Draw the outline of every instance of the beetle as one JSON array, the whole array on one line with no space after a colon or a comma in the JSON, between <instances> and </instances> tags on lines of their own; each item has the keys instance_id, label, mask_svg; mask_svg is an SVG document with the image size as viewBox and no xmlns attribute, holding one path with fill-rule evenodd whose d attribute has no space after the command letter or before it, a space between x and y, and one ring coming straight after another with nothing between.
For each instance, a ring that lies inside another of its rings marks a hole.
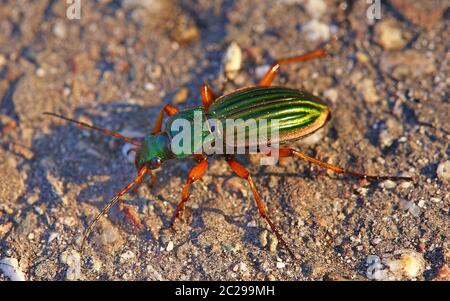
<instances>
[{"instance_id":1,"label":"beetle","mask_svg":"<svg viewBox=\"0 0 450 301\"><path fill-rule=\"evenodd\" d=\"M171 124L181 119L193 122L195 113L200 114L202 119L213 118L223 121L238 118L244 120L270 118L278 120L279 139L280 145L276 150L280 157L296 157L341 174L369 180L413 180L409 177L369 175L349 170L323 162L287 145L288 143L308 136L324 126L331 118L330 108L318 98L307 92L278 86L271 86L282 65L307 61L326 56L327 52L324 47L304 54L276 60L257 84L220 96L216 94L208 84L203 84L200 89L202 106L181 110L170 104L166 104L160 111L153 129L143 140L139 141L112 131L49 112L43 113L75 123L85 128L98 131L125 141L135 146L130 150L136 153L135 162L137 173L136 177L114 196L111 200L91 222L84 232L81 244L81 251L96 222L112 208L121 198L125 194L131 190L136 190L143 181L145 176L149 175L154 179L153 170L159 168L167 160L192 158L196 161L196 165L190 170L186 181L182 189L181 200L174 211L170 226L173 230L175 221L183 211L190 196L190 188L192 184L202 178L208 167L208 160L210 156L204 153L187 153L174 151L171 144L174 134L171 129ZM225 160L234 173L239 177L248 182L260 214L265 220L276 237L293 259L297 259L278 229L271 219L253 180L248 170L235 159L234 153L224 153ZM203 144L208 136L208 131L213 132L210 127L205 135L201 135ZM270 150L264 154L270 156L274 150ZM245 149L249 150L249 145L245 145ZM168 119L163 119L167 115Z\"/></svg>"}]
</instances>

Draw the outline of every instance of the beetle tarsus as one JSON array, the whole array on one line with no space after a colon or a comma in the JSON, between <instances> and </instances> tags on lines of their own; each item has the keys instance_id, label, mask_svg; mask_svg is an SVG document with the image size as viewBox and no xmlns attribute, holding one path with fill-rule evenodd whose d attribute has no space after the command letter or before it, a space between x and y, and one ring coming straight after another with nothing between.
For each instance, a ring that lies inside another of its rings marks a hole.
<instances>
[{"instance_id":1,"label":"beetle tarsus","mask_svg":"<svg viewBox=\"0 0 450 301\"><path fill-rule=\"evenodd\" d=\"M275 225L268 215L267 210L266 210L263 202L256 189L256 187L247 169L242 165L230 157L226 157L227 162L233 171L241 178L246 180L249 184L256 202L259 211L261 215L266 221L269 225L273 233L277 238L277 239L295 261L297 261L297 257L295 255L291 250L288 245L285 241Z\"/></svg>"},{"instance_id":2,"label":"beetle tarsus","mask_svg":"<svg viewBox=\"0 0 450 301\"><path fill-rule=\"evenodd\" d=\"M398 176L387 176L369 175L352 171L347 170L337 166L326 163L314 158L309 156L304 153L291 148L280 148L278 150L280 157L297 157L305 160L311 163L318 165L322 167L333 171L337 173L363 179L374 181L382 181L387 180L400 181L404 180L406 181L410 181L414 180L410 177ZM267 154L268 155L272 154L269 151Z\"/></svg>"}]
</instances>

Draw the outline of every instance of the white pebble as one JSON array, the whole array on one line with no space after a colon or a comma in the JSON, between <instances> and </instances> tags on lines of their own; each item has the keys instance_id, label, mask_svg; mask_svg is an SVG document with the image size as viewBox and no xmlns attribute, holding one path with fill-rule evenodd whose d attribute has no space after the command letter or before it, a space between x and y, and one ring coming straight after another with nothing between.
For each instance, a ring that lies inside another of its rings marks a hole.
<instances>
[{"instance_id":1,"label":"white pebble","mask_svg":"<svg viewBox=\"0 0 450 301\"><path fill-rule=\"evenodd\" d=\"M57 21L53 28L53 34L57 37L61 39L64 39L66 36L67 30L65 25L64 22L60 21Z\"/></svg>"},{"instance_id":2,"label":"white pebble","mask_svg":"<svg viewBox=\"0 0 450 301\"><path fill-rule=\"evenodd\" d=\"M310 16L314 18L318 18L322 16L325 12L327 10L327 6L325 2L322 0L308 0L306 4L306 10Z\"/></svg>"},{"instance_id":3,"label":"white pebble","mask_svg":"<svg viewBox=\"0 0 450 301\"><path fill-rule=\"evenodd\" d=\"M256 221L253 220L247 223L247 227L250 227L255 228L257 226Z\"/></svg>"},{"instance_id":4,"label":"white pebble","mask_svg":"<svg viewBox=\"0 0 450 301\"><path fill-rule=\"evenodd\" d=\"M0 56L0 68L4 66L5 65L7 61L5 57L5 55L4 57L1 53Z\"/></svg>"},{"instance_id":5,"label":"white pebble","mask_svg":"<svg viewBox=\"0 0 450 301\"><path fill-rule=\"evenodd\" d=\"M409 181L405 181L403 182L398 186L402 189L407 189L411 187L412 186L414 185Z\"/></svg>"},{"instance_id":6,"label":"white pebble","mask_svg":"<svg viewBox=\"0 0 450 301\"><path fill-rule=\"evenodd\" d=\"M375 245L379 244L382 240L381 238L376 238L374 239L373 239L372 243Z\"/></svg>"},{"instance_id":7,"label":"white pebble","mask_svg":"<svg viewBox=\"0 0 450 301\"><path fill-rule=\"evenodd\" d=\"M333 88L330 88L324 91L324 97L334 103L338 100L338 92L337 90Z\"/></svg>"},{"instance_id":8,"label":"white pebble","mask_svg":"<svg viewBox=\"0 0 450 301\"><path fill-rule=\"evenodd\" d=\"M166 248L167 253L168 252L172 251L174 248L174 243L171 241L170 240Z\"/></svg>"},{"instance_id":9,"label":"white pebble","mask_svg":"<svg viewBox=\"0 0 450 301\"><path fill-rule=\"evenodd\" d=\"M286 264L283 262L277 262L276 266L277 266L278 269L282 269L285 268Z\"/></svg>"},{"instance_id":10,"label":"white pebble","mask_svg":"<svg viewBox=\"0 0 450 301\"><path fill-rule=\"evenodd\" d=\"M66 271L66 280L75 281L75 280L79 280L81 277L81 259L80 255L77 251L73 250L71 251L66 251L62 254L60 260L64 263L68 265L68 267Z\"/></svg>"},{"instance_id":11,"label":"white pebble","mask_svg":"<svg viewBox=\"0 0 450 301\"><path fill-rule=\"evenodd\" d=\"M420 212L420 208L417 205L412 202L411 206L408 210L411 214L412 215L416 217L418 217L419 216L421 211Z\"/></svg>"},{"instance_id":12,"label":"white pebble","mask_svg":"<svg viewBox=\"0 0 450 301\"><path fill-rule=\"evenodd\" d=\"M425 200L423 199L422 199L418 202L418 206L421 208L423 208L425 204Z\"/></svg>"},{"instance_id":13,"label":"white pebble","mask_svg":"<svg viewBox=\"0 0 450 301\"><path fill-rule=\"evenodd\" d=\"M242 51L239 45L234 41L228 46L228 47L223 58L223 69L227 78L231 80L235 79L241 67L242 59Z\"/></svg>"},{"instance_id":14,"label":"white pebble","mask_svg":"<svg viewBox=\"0 0 450 301\"><path fill-rule=\"evenodd\" d=\"M153 91L157 88L156 87L153 83L147 82L146 84L145 82L144 89L147 91Z\"/></svg>"},{"instance_id":15,"label":"white pebble","mask_svg":"<svg viewBox=\"0 0 450 301\"><path fill-rule=\"evenodd\" d=\"M330 27L325 23L319 21L315 19L313 19L305 24L303 28L303 30L306 34L308 38L309 39L314 41L318 40L323 41L328 41L330 38L331 33L330 32Z\"/></svg>"},{"instance_id":16,"label":"white pebble","mask_svg":"<svg viewBox=\"0 0 450 301\"><path fill-rule=\"evenodd\" d=\"M255 75L257 79L261 79L266 74L270 67L270 65L266 64L265 65L261 65L256 67L255 70Z\"/></svg>"},{"instance_id":17,"label":"white pebble","mask_svg":"<svg viewBox=\"0 0 450 301\"><path fill-rule=\"evenodd\" d=\"M437 173L438 178L442 180L443 181L450 181L450 160L446 160L448 161L442 162L438 165L436 173Z\"/></svg>"},{"instance_id":18,"label":"white pebble","mask_svg":"<svg viewBox=\"0 0 450 301\"><path fill-rule=\"evenodd\" d=\"M391 189L395 188L397 184L394 181L390 180L386 180L382 182L379 185L379 187L387 189Z\"/></svg>"},{"instance_id":19,"label":"white pebble","mask_svg":"<svg viewBox=\"0 0 450 301\"><path fill-rule=\"evenodd\" d=\"M26 281L25 275L24 274L21 270L19 266L18 261L16 258L12 258L6 257L1 260L0 261L0 269L6 277L7 277L12 281Z\"/></svg>"},{"instance_id":20,"label":"white pebble","mask_svg":"<svg viewBox=\"0 0 450 301\"><path fill-rule=\"evenodd\" d=\"M36 71L36 75L39 77L44 77L46 75L46 71L42 68L38 68Z\"/></svg>"},{"instance_id":21,"label":"white pebble","mask_svg":"<svg viewBox=\"0 0 450 301\"><path fill-rule=\"evenodd\" d=\"M135 258L135 254L131 251L129 250L120 255L121 261L127 261L131 259Z\"/></svg>"},{"instance_id":22,"label":"white pebble","mask_svg":"<svg viewBox=\"0 0 450 301\"><path fill-rule=\"evenodd\" d=\"M410 279L415 278L420 275L423 271L425 267L425 262L422 254L412 250L405 250L397 252L401 254L400 260L388 258L385 262L389 269L395 279L401 279L405 276Z\"/></svg>"}]
</instances>

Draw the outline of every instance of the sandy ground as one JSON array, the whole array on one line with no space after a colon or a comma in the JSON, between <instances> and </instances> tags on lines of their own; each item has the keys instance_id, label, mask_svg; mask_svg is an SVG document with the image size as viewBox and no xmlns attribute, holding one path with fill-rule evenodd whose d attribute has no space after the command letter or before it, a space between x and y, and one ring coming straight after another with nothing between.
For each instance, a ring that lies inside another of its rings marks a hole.
<instances>
[{"instance_id":1,"label":"sandy ground","mask_svg":"<svg viewBox=\"0 0 450 301\"><path fill-rule=\"evenodd\" d=\"M115 279L138 280L237 280L406 279L448 279L450 176L449 30L448 1L420 1L415 8L401 0L381 4L381 19L373 21L366 17L367 1L278 0L197 1L82 1L80 20L66 18L67 1L35 1L6 1L0 9L0 280L15 276L31 280ZM325 59L284 67L277 84L310 91L324 99L333 110L333 120L318 141L297 142L293 145L324 161L373 174L411 175L415 181L370 183L339 176L298 160L285 160L276 166L259 166L259 157L241 158L249 167L273 219L300 260L296 264L267 230L264 220L260 218L248 186L233 175L223 160L214 158L203 181L194 184L187 210L175 234L167 228L192 161L170 161L156 172L158 180L155 186L143 185L138 192L125 197L126 202L101 221L89 239L83 257L76 250L83 230L100 208L136 174L124 154L122 142L42 115L44 111L56 112L128 134L145 134L150 130L162 105L172 103L182 108L200 104L198 87L205 80L224 92L254 83L264 65L277 58L313 50L333 34L340 36ZM243 52L243 67L234 81L224 84L220 73L222 57L231 41L237 42ZM132 224L125 212L136 211L137 220Z\"/></svg>"}]
</instances>

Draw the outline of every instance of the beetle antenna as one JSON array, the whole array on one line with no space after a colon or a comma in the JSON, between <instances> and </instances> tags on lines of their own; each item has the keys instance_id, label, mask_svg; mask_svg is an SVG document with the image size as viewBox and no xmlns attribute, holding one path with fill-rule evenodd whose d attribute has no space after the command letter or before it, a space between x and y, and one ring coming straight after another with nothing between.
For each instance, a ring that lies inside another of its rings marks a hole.
<instances>
[{"instance_id":1,"label":"beetle antenna","mask_svg":"<svg viewBox=\"0 0 450 301\"><path fill-rule=\"evenodd\" d=\"M109 203L102 208L101 212L97 214L95 218L91 221L84 233L79 250L81 254L83 251L84 245L92 230L95 225L102 216L109 212L110 209L119 201L121 197L133 188L137 188L142 182L143 178L148 171L148 167L144 165L138 172L138 175L125 187L114 196Z\"/></svg>"},{"instance_id":2,"label":"beetle antenna","mask_svg":"<svg viewBox=\"0 0 450 301\"><path fill-rule=\"evenodd\" d=\"M123 140L129 143L137 146L141 146L143 144L142 143L130 137L125 136L119 133L106 129L98 127L94 125L90 125L86 123L69 118L55 113L49 112L44 112L43 114L59 118L76 124L82 127L93 130L98 131L106 135L112 136Z\"/></svg>"}]
</instances>

